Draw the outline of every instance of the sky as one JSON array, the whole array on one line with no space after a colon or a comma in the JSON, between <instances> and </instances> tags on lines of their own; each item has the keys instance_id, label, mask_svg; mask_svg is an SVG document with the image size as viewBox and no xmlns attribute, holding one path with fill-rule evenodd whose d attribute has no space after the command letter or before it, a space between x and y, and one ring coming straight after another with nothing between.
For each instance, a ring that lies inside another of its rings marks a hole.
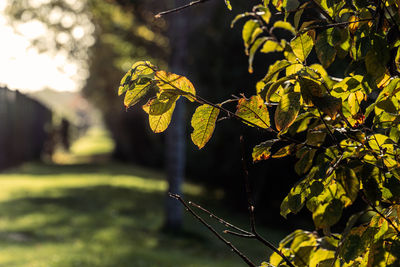
<instances>
[{"instance_id":1,"label":"sky","mask_svg":"<svg viewBox=\"0 0 400 267\"><path fill-rule=\"evenodd\" d=\"M35 37L46 34L46 29L39 21L26 23L17 28L19 33L16 33L12 27L8 26L3 12L6 6L6 1L0 0L0 34L1 38L0 47L0 86L6 86L11 89L16 89L22 92L30 92L48 88L59 91L76 91L80 89L82 83L76 80L76 75L79 70L79 66L68 62L66 55L59 53L52 55L45 53L39 53L38 50L30 45L30 40Z\"/></svg>"}]
</instances>

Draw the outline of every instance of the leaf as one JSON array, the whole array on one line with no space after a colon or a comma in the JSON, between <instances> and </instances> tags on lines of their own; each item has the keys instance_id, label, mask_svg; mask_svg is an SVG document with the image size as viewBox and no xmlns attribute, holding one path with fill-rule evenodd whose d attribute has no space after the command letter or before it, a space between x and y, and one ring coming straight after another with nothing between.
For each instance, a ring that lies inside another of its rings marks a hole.
<instances>
[{"instance_id":1,"label":"leaf","mask_svg":"<svg viewBox=\"0 0 400 267\"><path fill-rule=\"evenodd\" d=\"M266 85L264 89L260 93L260 95L263 95L265 92L265 98L267 102L270 102L270 99L274 93L278 90L281 85L290 80L293 80L295 76L294 75L291 75L283 77L275 82L272 82Z\"/></svg>"},{"instance_id":2,"label":"leaf","mask_svg":"<svg viewBox=\"0 0 400 267\"><path fill-rule=\"evenodd\" d=\"M270 40L267 40L264 44L260 52L264 53L279 52L283 51L283 47L278 43L274 41Z\"/></svg>"},{"instance_id":3,"label":"leaf","mask_svg":"<svg viewBox=\"0 0 400 267\"><path fill-rule=\"evenodd\" d=\"M359 189L360 189L360 184L356 175L353 169L352 169L348 166L344 166L346 167L339 167L335 172L337 181L341 184L345 191L347 196L351 199L353 203L357 197Z\"/></svg>"},{"instance_id":4,"label":"leaf","mask_svg":"<svg viewBox=\"0 0 400 267\"><path fill-rule=\"evenodd\" d=\"M161 93L165 93L172 94L181 95L185 97L193 103L196 93L195 89L193 85L186 77L175 74L162 71L157 71L155 74L155 81L156 81Z\"/></svg>"},{"instance_id":5,"label":"leaf","mask_svg":"<svg viewBox=\"0 0 400 267\"><path fill-rule=\"evenodd\" d=\"M272 154L272 158L282 158L286 156L290 155L290 154L292 151L294 147L294 144L290 144L292 145L288 145L284 147L283 147L277 151L273 156Z\"/></svg>"},{"instance_id":6,"label":"leaf","mask_svg":"<svg viewBox=\"0 0 400 267\"><path fill-rule=\"evenodd\" d=\"M257 162L262 160L266 160L270 157L271 153L270 150L272 146L278 139L274 139L272 140L268 140L257 145L253 148L252 156L253 160L253 162Z\"/></svg>"},{"instance_id":7,"label":"leaf","mask_svg":"<svg viewBox=\"0 0 400 267\"><path fill-rule=\"evenodd\" d=\"M131 89L127 91L124 100L124 104L126 108L128 108L134 105L140 101L148 92L152 87L153 89L153 82L149 81L149 82L142 84L137 84Z\"/></svg>"},{"instance_id":8,"label":"leaf","mask_svg":"<svg viewBox=\"0 0 400 267\"><path fill-rule=\"evenodd\" d=\"M324 68L328 68L335 59L336 55L336 49L332 46L329 44L328 40L327 31L325 31L318 35L315 46L316 53L319 60L324 67Z\"/></svg>"},{"instance_id":9,"label":"leaf","mask_svg":"<svg viewBox=\"0 0 400 267\"><path fill-rule=\"evenodd\" d=\"M273 28L279 28L289 31L293 34L294 34L295 36L296 32L294 28L289 22L281 21L276 21L273 26Z\"/></svg>"},{"instance_id":10,"label":"leaf","mask_svg":"<svg viewBox=\"0 0 400 267\"><path fill-rule=\"evenodd\" d=\"M159 98L154 98L148 101L143 107L144 110L150 115L161 115L168 111L179 98L181 96L173 95L170 98L163 100Z\"/></svg>"},{"instance_id":11,"label":"leaf","mask_svg":"<svg viewBox=\"0 0 400 267\"><path fill-rule=\"evenodd\" d=\"M320 84L310 78L299 76L298 79L300 86L303 99L307 105L312 105L313 103L313 98L318 97L323 97L324 94L324 90L322 89Z\"/></svg>"},{"instance_id":12,"label":"leaf","mask_svg":"<svg viewBox=\"0 0 400 267\"><path fill-rule=\"evenodd\" d=\"M333 119L335 119L336 116L340 111L342 107L342 103L341 100L330 95L325 95L322 97L316 97L312 100L315 106L323 112Z\"/></svg>"},{"instance_id":13,"label":"leaf","mask_svg":"<svg viewBox=\"0 0 400 267\"><path fill-rule=\"evenodd\" d=\"M259 47L267 40L267 37L262 37L264 38L258 38L251 47L250 49L249 56L249 60L248 58L249 64L248 71L249 73L253 73L253 64L254 56Z\"/></svg>"},{"instance_id":14,"label":"leaf","mask_svg":"<svg viewBox=\"0 0 400 267\"><path fill-rule=\"evenodd\" d=\"M315 212L313 212L313 219L316 227L321 229L324 228L329 227L337 223L341 217L343 208L343 203L338 199L334 198L329 202L318 206Z\"/></svg>"},{"instance_id":15,"label":"leaf","mask_svg":"<svg viewBox=\"0 0 400 267\"><path fill-rule=\"evenodd\" d=\"M307 32L297 36L293 39L291 40L290 44L294 54L295 54L298 59L302 62L304 62L310 53L314 45L315 31L311 30Z\"/></svg>"},{"instance_id":16,"label":"leaf","mask_svg":"<svg viewBox=\"0 0 400 267\"><path fill-rule=\"evenodd\" d=\"M232 7L230 3L230 0L224 0L226 5L229 10L232 10Z\"/></svg>"},{"instance_id":17,"label":"leaf","mask_svg":"<svg viewBox=\"0 0 400 267\"><path fill-rule=\"evenodd\" d=\"M302 153L298 162L296 162L295 166L295 170L297 174L302 175L304 174L311 168L313 159L315 155L316 151L316 149L312 149L312 150L307 149L304 153Z\"/></svg>"},{"instance_id":18,"label":"leaf","mask_svg":"<svg viewBox=\"0 0 400 267\"><path fill-rule=\"evenodd\" d=\"M284 130L290 126L295 120L299 112L300 108L300 93L296 92L290 92L288 93L283 95L281 98L275 113L275 125L278 131Z\"/></svg>"},{"instance_id":19,"label":"leaf","mask_svg":"<svg viewBox=\"0 0 400 267\"><path fill-rule=\"evenodd\" d=\"M119 96L126 92L128 90L133 89L136 83L140 80L142 80L141 84L143 84L145 79L143 78L149 78L148 76L151 76L154 72L153 68L156 68L148 61L139 61L135 63L134 63L131 68L123 77L120 82L120 85L118 89L118 94ZM150 81L152 77L149 77L151 78L147 80Z\"/></svg>"},{"instance_id":20,"label":"leaf","mask_svg":"<svg viewBox=\"0 0 400 267\"><path fill-rule=\"evenodd\" d=\"M248 20L243 27L242 32L242 39L243 39L246 50L251 44L253 39L254 39L253 35L255 32L258 27L259 29L259 22L258 24L257 20Z\"/></svg>"},{"instance_id":21,"label":"leaf","mask_svg":"<svg viewBox=\"0 0 400 267\"><path fill-rule=\"evenodd\" d=\"M191 135L191 138L194 144L198 146L199 149L203 148L208 141L211 137L215 128L215 124L218 117L220 110L210 105L205 104L200 106L196 109L191 121L191 124L193 128L193 131Z\"/></svg>"},{"instance_id":22,"label":"leaf","mask_svg":"<svg viewBox=\"0 0 400 267\"><path fill-rule=\"evenodd\" d=\"M173 102L173 103L170 109L166 112L160 115L151 115L149 114L149 122L151 130L155 133L160 133L166 130L168 127L171 121L173 112L175 108L176 102ZM149 113L149 110L146 105L142 108L148 113Z\"/></svg>"},{"instance_id":23,"label":"leaf","mask_svg":"<svg viewBox=\"0 0 400 267\"><path fill-rule=\"evenodd\" d=\"M258 96L252 96L249 100L245 98L241 98L238 102L237 110L236 115L243 119L245 123L249 124L251 126L257 126L265 129L270 127L270 121L269 114L268 110L261 97L257 95Z\"/></svg>"}]
</instances>

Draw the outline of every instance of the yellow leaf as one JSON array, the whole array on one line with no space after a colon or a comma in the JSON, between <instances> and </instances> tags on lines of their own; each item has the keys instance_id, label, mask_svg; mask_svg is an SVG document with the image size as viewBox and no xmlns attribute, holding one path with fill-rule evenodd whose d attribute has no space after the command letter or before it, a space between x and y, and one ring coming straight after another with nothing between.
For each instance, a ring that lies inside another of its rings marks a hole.
<instances>
[{"instance_id":1,"label":"yellow leaf","mask_svg":"<svg viewBox=\"0 0 400 267\"><path fill-rule=\"evenodd\" d=\"M315 31L311 30L307 32L297 36L292 40L291 40L290 44L294 54L295 54L298 59L302 62L304 62L310 53L314 45L315 33Z\"/></svg>"},{"instance_id":2,"label":"yellow leaf","mask_svg":"<svg viewBox=\"0 0 400 267\"><path fill-rule=\"evenodd\" d=\"M215 128L215 124L219 113L219 109L209 105L205 104L198 107L195 112L191 120L191 124L194 129L192 135L191 133L191 138L194 144L200 149L208 142L212 135Z\"/></svg>"},{"instance_id":3,"label":"yellow leaf","mask_svg":"<svg viewBox=\"0 0 400 267\"><path fill-rule=\"evenodd\" d=\"M238 116L244 120L244 122L251 126L258 126L265 129L270 127L270 121L269 114L268 110L261 97L257 95L258 96L253 96L249 99L243 98L238 101L238 104L236 114Z\"/></svg>"},{"instance_id":4,"label":"yellow leaf","mask_svg":"<svg viewBox=\"0 0 400 267\"><path fill-rule=\"evenodd\" d=\"M172 94L181 95L193 102L195 97L196 93L195 89L193 85L186 77L172 73L170 73L163 71L157 71L155 74L155 79L159 88L161 93L163 92L167 92Z\"/></svg>"},{"instance_id":5,"label":"yellow leaf","mask_svg":"<svg viewBox=\"0 0 400 267\"><path fill-rule=\"evenodd\" d=\"M281 98L278 106L275 113L275 125L278 131L284 130L290 126L295 120L299 112L300 108L300 93L296 92L289 92L291 93L284 94Z\"/></svg>"},{"instance_id":6,"label":"yellow leaf","mask_svg":"<svg viewBox=\"0 0 400 267\"><path fill-rule=\"evenodd\" d=\"M149 114L149 107L151 107L146 105L142 107L149 115L149 122L151 130L155 133L160 133L166 130L168 127L171 121L173 112L175 108L176 102L173 102L172 106L167 111L160 115L153 115Z\"/></svg>"}]
</instances>

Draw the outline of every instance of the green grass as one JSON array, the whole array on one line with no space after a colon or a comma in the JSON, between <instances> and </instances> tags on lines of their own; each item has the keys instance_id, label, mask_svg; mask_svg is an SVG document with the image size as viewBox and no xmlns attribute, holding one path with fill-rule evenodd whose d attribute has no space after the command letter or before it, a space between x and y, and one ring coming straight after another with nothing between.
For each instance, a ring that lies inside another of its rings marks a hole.
<instances>
[{"instance_id":1,"label":"green grass","mask_svg":"<svg viewBox=\"0 0 400 267\"><path fill-rule=\"evenodd\" d=\"M167 186L162 173L141 168L112 162L81 164L52 164L30 163L0 174L0 266L131 266L135 267L146 266L222 266L245 266L240 259L236 256L194 219L189 214L185 214L185 231L180 235L165 234L161 230L163 223L163 203ZM241 225L248 225L246 216L229 213L226 208L217 205L218 201L212 193L204 194L204 190L201 186L185 183L184 190L186 198L205 203L218 213ZM237 238L230 239L236 243L240 243L240 248L245 250L259 264L269 253L264 247L250 240L241 240ZM274 243L282 237L282 233L262 229Z\"/></svg>"}]
</instances>

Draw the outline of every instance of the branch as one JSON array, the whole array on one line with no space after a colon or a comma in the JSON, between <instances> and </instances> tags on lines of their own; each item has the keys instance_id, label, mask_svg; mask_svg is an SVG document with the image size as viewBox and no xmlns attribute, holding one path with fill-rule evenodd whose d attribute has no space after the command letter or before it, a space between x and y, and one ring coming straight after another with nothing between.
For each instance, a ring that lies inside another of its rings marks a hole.
<instances>
[{"instance_id":1,"label":"branch","mask_svg":"<svg viewBox=\"0 0 400 267\"><path fill-rule=\"evenodd\" d=\"M178 12L182 10L190 7L196 5L209 1L210 0L196 0L198 1L193 1L188 4L175 8L161 12L155 15L155 18L160 18L165 15L172 13Z\"/></svg>"},{"instance_id":2,"label":"branch","mask_svg":"<svg viewBox=\"0 0 400 267\"><path fill-rule=\"evenodd\" d=\"M214 214L208 210L195 203L191 201L189 201L188 204L193 206L201 210L206 213L212 218L216 219L219 223L223 224L227 227L229 227L238 231L246 235L251 235L252 233L242 229L222 219Z\"/></svg>"},{"instance_id":3,"label":"branch","mask_svg":"<svg viewBox=\"0 0 400 267\"><path fill-rule=\"evenodd\" d=\"M232 251L236 253L239 257L241 257L244 262L246 262L247 265L251 267L256 267L256 265L247 257L241 252L230 242L224 238L213 228L190 208L190 207L180 196L175 194L169 193L169 196L176 199L182 203L187 210L188 211L199 221L213 233L219 239L223 242L229 247L230 247Z\"/></svg>"}]
</instances>

